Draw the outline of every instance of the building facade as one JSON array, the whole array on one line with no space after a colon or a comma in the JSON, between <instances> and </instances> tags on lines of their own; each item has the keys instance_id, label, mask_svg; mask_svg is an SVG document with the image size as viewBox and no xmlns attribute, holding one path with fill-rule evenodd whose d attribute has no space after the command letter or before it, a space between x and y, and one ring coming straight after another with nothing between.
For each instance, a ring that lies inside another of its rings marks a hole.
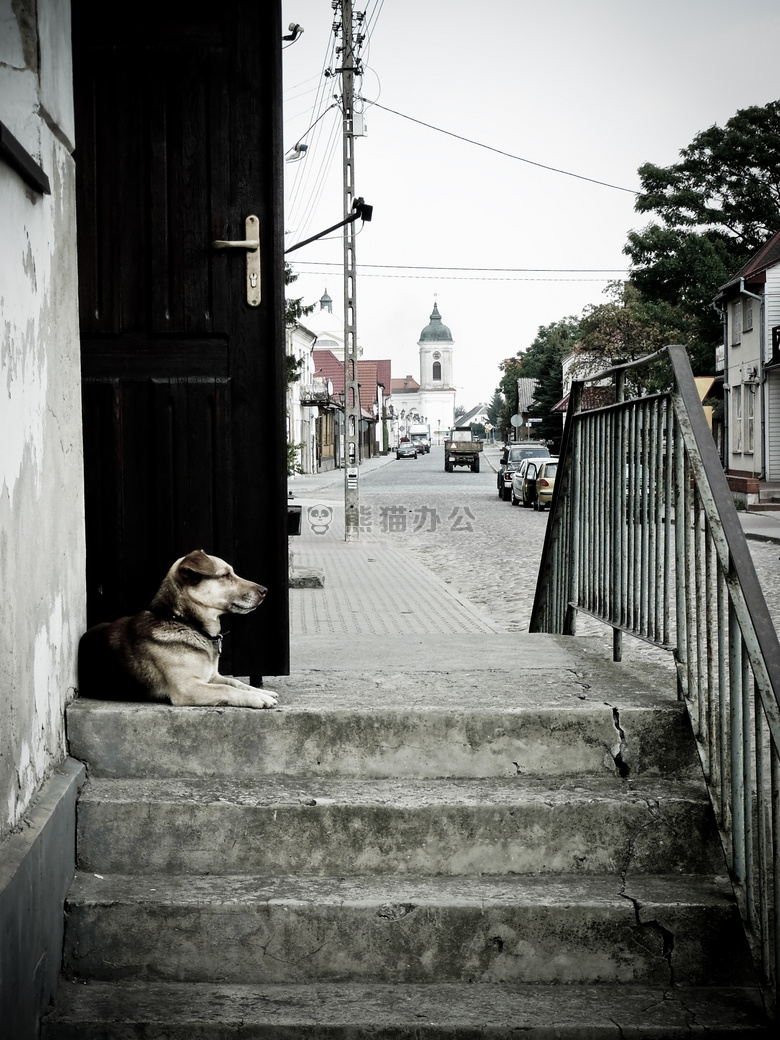
<instances>
[{"instance_id":1,"label":"building facade","mask_svg":"<svg viewBox=\"0 0 780 1040\"><path fill-rule=\"evenodd\" d=\"M297 322L287 329L287 351L290 369L288 378L287 409L288 462L293 471L306 474L316 472L316 428L318 413L317 391L322 390L314 385L313 351L317 336L303 325Z\"/></svg>"},{"instance_id":2,"label":"building facade","mask_svg":"<svg viewBox=\"0 0 780 1040\"><path fill-rule=\"evenodd\" d=\"M724 336L717 367L724 375L724 465L730 488L746 505L758 505L763 491L771 492L771 484L780 489L780 232L777 232L722 288L715 301L722 315Z\"/></svg>"},{"instance_id":3,"label":"building facade","mask_svg":"<svg viewBox=\"0 0 780 1040\"><path fill-rule=\"evenodd\" d=\"M453 353L454 343L450 329L445 325L435 301L428 325L422 330L418 342L420 373L419 382L409 375L402 379L392 379L392 414L395 420L394 427L399 438L403 438L412 423L423 423L430 428L432 444L441 444L454 423L455 394L453 367Z\"/></svg>"}]
</instances>

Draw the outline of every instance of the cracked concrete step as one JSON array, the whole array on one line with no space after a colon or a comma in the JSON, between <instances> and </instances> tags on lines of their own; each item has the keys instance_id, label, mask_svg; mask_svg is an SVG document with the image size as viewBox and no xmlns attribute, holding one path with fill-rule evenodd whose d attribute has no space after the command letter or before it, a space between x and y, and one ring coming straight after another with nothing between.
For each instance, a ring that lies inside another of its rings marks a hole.
<instances>
[{"instance_id":1,"label":"cracked concrete step","mask_svg":"<svg viewBox=\"0 0 780 1040\"><path fill-rule=\"evenodd\" d=\"M543 873L722 873L723 859L713 814L703 783L657 780L638 783L608 777L561 780L551 789L548 777L468 780L306 779L267 777L255 782L220 780L90 780L82 791L78 807L78 863L82 870L100 873L230 873L345 875L392 872L400 874Z\"/></svg>"},{"instance_id":2,"label":"cracked concrete step","mask_svg":"<svg viewBox=\"0 0 780 1040\"><path fill-rule=\"evenodd\" d=\"M145 981L138 983L61 983L57 1007L42 1023L41 1040L248 1040L478 1040L570 1040L689 1040L692 1035L706 1035L710 1040L767 1039L771 1036L757 990L750 988L671 988L638 986L481 985L375 986L356 985L246 986L169 984Z\"/></svg>"},{"instance_id":3,"label":"cracked concrete step","mask_svg":"<svg viewBox=\"0 0 780 1040\"><path fill-rule=\"evenodd\" d=\"M650 983L656 985L752 985L754 974L732 890L726 878L681 876L607 877L415 877L301 878L129 876L78 874L67 900L64 973L100 980L140 978L172 981L270 984L323 982L386 983Z\"/></svg>"},{"instance_id":4,"label":"cracked concrete step","mask_svg":"<svg viewBox=\"0 0 780 1040\"><path fill-rule=\"evenodd\" d=\"M569 692L563 708L543 685L544 702L517 705L517 688L509 676L500 675L499 689L476 696L468 686L448 695L445 704L415 708L408 698L370 688L361 698L321 688L322 676L289 693L282 710L263 711L229 708L184 708L78 700L68 708L67 723L71 755L89 764L91 775L109 777L220 776L248 779L267 774L436 777L510 776L519 773L556 776L611 772L626 776L692 776L700 769L684 705L659 694L632 689L612 690L609 703L596 699L592 689L583 701Z\"/></svg>"}]
</instances>

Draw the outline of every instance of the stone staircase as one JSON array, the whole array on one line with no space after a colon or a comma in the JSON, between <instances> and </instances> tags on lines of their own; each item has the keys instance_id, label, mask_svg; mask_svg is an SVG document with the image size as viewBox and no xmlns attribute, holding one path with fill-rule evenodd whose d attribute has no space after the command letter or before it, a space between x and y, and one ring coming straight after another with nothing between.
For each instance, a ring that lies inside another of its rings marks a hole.
<instances>
[{"instance_id":1,"label":"stone staircase","mask_svg":"<svg viewBox=\"0 0 780 1040\"><path fill-rule=\"evenodd\" d=\"M780 511L780 482L775 481L773 482L761 482L759 489L759 500L757 505L752 507L752 511L760 511L765 512Z\"/></svg>"},{"instance_id":2,"label":"stone staircase","mask_svg":"<svg viewBox=\"0 0 780 1040\"><path fill-rule=\"evenodd\" d=\"M89 765L78 811L78 869L68 901L63 973L56 1005L43 1023L42 1040L180 1040L374 1038L393 1040L463 1038L764 1037L762 1007L684 708L676 702L669 668L606 662L586 640L526 636L484 638L465 657L463 638L399 645L376 669L378 650L359 667L312 667L281 683L281 710L191 709L78 701L68 711L71 753Z\"/></svg>"}]
</instances>

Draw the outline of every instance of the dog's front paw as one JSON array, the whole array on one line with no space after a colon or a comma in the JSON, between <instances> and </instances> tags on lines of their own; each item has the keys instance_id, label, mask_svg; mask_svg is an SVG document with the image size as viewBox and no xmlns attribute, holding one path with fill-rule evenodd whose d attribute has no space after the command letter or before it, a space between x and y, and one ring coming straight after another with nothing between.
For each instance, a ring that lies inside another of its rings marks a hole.
<instances>
[{"instance_id":1,"label":"dog's front paw","mask_svg":"<svg viewBox=\"0 0 780 1040\"><path fill-rule=\"evenodd\" d=\"M278 694L264 689L252 688L246 694L246 699L245 706L255 708L268 708L275 707L278 702Z\"/></svg>"}]
</instances>

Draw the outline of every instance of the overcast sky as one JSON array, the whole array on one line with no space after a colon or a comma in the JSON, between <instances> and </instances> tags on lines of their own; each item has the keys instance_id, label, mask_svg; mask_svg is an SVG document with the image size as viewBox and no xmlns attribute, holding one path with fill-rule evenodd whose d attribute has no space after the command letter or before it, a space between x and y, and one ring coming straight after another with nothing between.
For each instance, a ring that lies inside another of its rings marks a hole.
<instances>
[{"instance_id":1,"label":"overcast sky","mask_svg":"<svg viewBox=\"0 0 780 1040\"><path fill-rule=\"evenodd\" d=\"M625 275L627 258L622 253L628 231L650 222L633 210L641 163L671 164L699 131L728 120L738 109L780 99L776 70L780 7L776 0L755 0L744 9L724 0L357 0L354 10L366 12L365 75L355 86L365 101L366 136L355 142L355 191L374 207L373 221L365 225L356 242L358 338L365 358L391 358L394 377L419 373L417 342L435 301L453 336L457 402L467 408L491 398L500 377L499 362L531 345L538 328L604 301L605 281ZM283 0L283 23L299 22L306 30L295 44L284 44L285 149L302 137L309 148L303 161L285 164L287 246L336 223L342 216L341 116L335 103L341 79L322 75L335 66L332 0ZM327 287L340 314L343 310L342 249L340 233L290 255L299 278L291 290L313 303ZM452 137L456 134L518 157L514 159Z\"/></svg>"}]
</instances>

